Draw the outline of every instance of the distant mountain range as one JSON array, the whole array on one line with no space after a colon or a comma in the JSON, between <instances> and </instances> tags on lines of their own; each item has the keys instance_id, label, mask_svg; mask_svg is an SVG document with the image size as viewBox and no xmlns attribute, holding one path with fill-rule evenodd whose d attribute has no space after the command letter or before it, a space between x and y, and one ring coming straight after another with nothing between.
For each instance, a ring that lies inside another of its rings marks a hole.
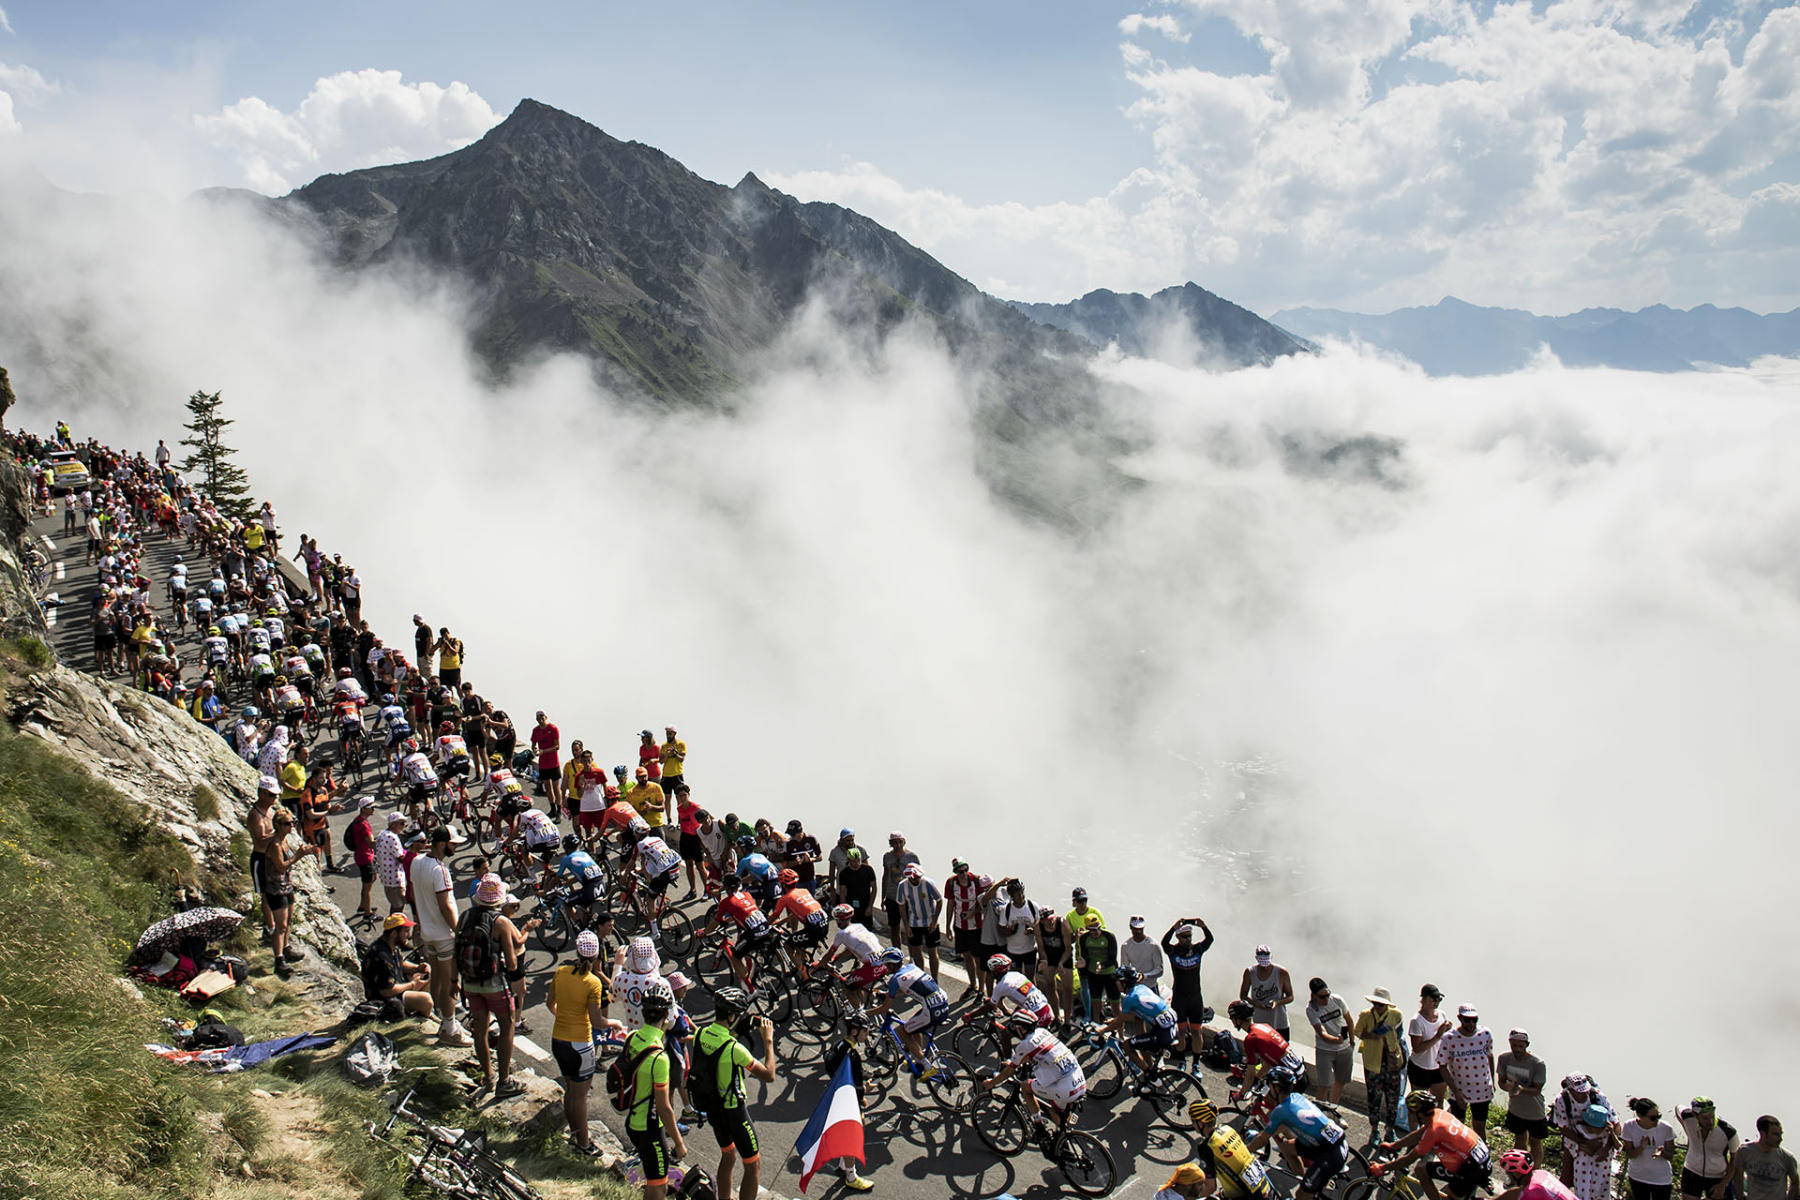
<instances>
[{"instance_id":1,"label":"distant mountain range","mask_svg":"<svg viewBox=\"0 0 1800 1200\"><path fill-rule=\"evenodd\" d=\"M1358 341L1403 355L1433 375L1487 375L1517 370L1545 347L1569 366L1605 366L1655 372L1683 371L1707 365L1744 366L1760 356L1800 354L1800 309L1766 316L1740 308L1721 309L1709 304L1683 311L1659 305L1631 312L1610 308L1592 308L1557 318L1520 310L1477 306L1447 297L1435 306L1408 308L1377 316L1325 309L1297 308L1274 313L1273 322L1307 339Z\"/></svg>"},{"instance_id":2,"label":"distant mountain range","mask_svg":"<svg viewBox=\"0 0 1800 1200\"><path fill-rule=\"evenodd\" d=\"M910 316L928 322L962 361L986 368L1014 409L1061 405L1097 387L1079 364L1114 338L1128 349L1154 344L1155 330L1178 313L1219 363L1259 362L1295 343L1259 318L1194 287L1146 297L1111 297L1111 316L1091 296L1064 308L1082 312L1081 320L1046 312L1044 323L989 295L879 223L836 204L800 202L748 174L732 188L705 180L654 147L618 140L575 116L527 99L507 119L470 146L439 158L321 177L271 205L283 216L315 225L333 259L350 270L422 262L471 281L481 298L474 347L501 372L543 351L574 351L591 356L611 381L664 402L708 402L742 383L804 302L822 299L847 326L879 336Z\"/></svg>"},{"instance_id":3,"label":"distant mountain range","mask_svg":"<svg viewBox=\"0 0 1800 1200\"><path fill-rule=\"evenodd\" d=\"M1012 302L1014 307L1041 323L1071 332L1101 346L1116 344L1126 354L1180 363L1237 367L1266 364L1279 357L1312 349L1307 343L1253 313L1190 282L1146 296L1136 293L1120 294L1101 288L1066 304Z\"/></svg>"}]
</instances>

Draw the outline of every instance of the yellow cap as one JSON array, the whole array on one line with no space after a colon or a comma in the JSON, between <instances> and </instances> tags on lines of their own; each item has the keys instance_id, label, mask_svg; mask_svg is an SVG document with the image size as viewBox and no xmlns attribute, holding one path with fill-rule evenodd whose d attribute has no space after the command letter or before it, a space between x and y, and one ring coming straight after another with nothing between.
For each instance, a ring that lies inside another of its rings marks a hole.
<instances>
[{"instance_id":1,"label":"yellow cap","mask_svg":"<svg viewBox=\"0 0 1800 1200\"><path fill-rule=\"evenodd\" d=\"M1179 1166L1163 1187L1170 1187L1180 1184L1196 1184L1204 1182L1206 1178L1205 1171L1196 1163L1191 1162Z\"/></svg>"}]
</instances>

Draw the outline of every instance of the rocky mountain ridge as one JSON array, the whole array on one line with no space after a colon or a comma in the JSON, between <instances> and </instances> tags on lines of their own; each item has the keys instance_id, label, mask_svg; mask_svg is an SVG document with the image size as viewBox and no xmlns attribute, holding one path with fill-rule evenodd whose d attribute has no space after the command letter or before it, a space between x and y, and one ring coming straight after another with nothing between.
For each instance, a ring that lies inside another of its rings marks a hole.
<instances>
[{"instance_id":1,"label":"rocky mountain ridge","mask_svg":"<svg viewBox=\"0 0 1800 1200\"><path fill-rule=\"evenodd\" d=\"M1064 305L1010 301L1014 307L1038 322L1075 333L1099 346L1115 345L1126 354L1171 362L1177 365L1232 368L1265 365L1287 355L1312 351L1311 344L1249 311L1190 282L1147 295L1098 289Z\"/></svg>"}]
</instances>

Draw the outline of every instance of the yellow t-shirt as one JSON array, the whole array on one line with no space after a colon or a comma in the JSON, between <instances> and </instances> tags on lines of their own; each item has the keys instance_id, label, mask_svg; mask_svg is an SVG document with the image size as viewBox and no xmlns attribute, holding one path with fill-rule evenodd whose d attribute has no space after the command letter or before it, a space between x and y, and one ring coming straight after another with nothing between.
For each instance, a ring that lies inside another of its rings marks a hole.
<instances>
[{"instance_id":1,"label":"yellow t-shirt","mask_svg":"<svg viewBox=\"0 0 1800 1200\"><path fill-rule=\"evenodd\" d=\"M668 740L660 745L660 761L662 773L664 777L684 774L684 766L687 749L684 741L676 740Z\"/></svg>"},{"instance_id":2,"label":"yellow t-shirt","mask_svg":"<svg viewBox=\"0 0 1800 1200\"><path fill-rule=\"evenodd\" d=\"M264 532L260 524L253 522L244 530L244 542L247 549L252 552L260 550L264 543Z\"/></svg>"},{"instance_id":3,"label":"yellow t-shirt","mask_svg":"<svg viewBox=\"0 0 1800 1200\"><path fill-rule=\"evenodd\" d=\"M607 1000L604 979L596 972L578 975L571 964L563 964L557 968L551 985L556 1004L556 1014L551 1035L553 1039L581 1045L591 1042L593 1031L589 1009L590 1001L603 1007Z\"/></svg>"},{"instance_id":4,"label":"yellow t-shirt","mask_svg":"<svg viewBox=\"0 0 1800 1200\"><path fill-rule=\"evenodd\" d=\"M640 784L635 784L626 791L623 798L634 807L652 829L660 828L664 822L664 812L665 798L660 785L653 781L647 781Z\"/></svg>"},{"instance_id":5,"label":"yellow t-shirt","mask_svg":"<svg viewBox=\"0 0 1800 1200\"><path fill-rule=\"evenodd\" d=\"M291 761L282 767L279 779L282 786L282 796L284 800L297 798L304 788L306 781L306 770L297 762Z\"/></svg>"},{"instance_id":6,"label":"yellow t-shirt","mask_svg":"<svg viewBox=\"0 0 1800 1200\"><path fill-rule=\"evenodd\" d=\"M461 665L462 645L459 639L451 638L439 644L439 663L440 671L447 670L459 670Z\"/></svg>"}]
</instances>

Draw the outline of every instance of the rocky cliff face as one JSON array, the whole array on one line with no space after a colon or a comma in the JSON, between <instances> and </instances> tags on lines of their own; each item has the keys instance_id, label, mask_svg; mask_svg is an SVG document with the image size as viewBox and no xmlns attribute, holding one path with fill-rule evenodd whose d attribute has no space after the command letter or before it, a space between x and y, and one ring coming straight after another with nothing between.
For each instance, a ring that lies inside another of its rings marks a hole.
<instances>
[{"instance_id":1,"label":"rocky cliff face","mask_svg":"<svg viewBox=\"0 0 1800 1200\"><path fill-rule=\"evenodd\" d=\"M0 637L33 636L49 645L48 631L41 608L27 581L22 558L22 539L27 536L30 519L29 490L30 479L24 469L13 461L0 461Z\"/></svg>"}]
</instances>

